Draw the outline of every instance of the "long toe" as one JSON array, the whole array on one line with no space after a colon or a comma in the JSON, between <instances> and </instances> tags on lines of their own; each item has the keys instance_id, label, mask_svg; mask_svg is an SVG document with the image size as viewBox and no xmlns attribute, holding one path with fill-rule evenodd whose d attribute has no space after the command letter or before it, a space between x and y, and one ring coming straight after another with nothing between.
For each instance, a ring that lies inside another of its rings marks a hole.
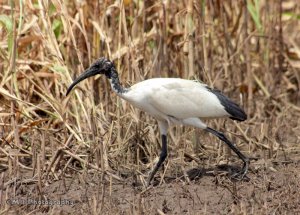
<instances>
[{"instance_id":1,"label":"long toe","mask_svg":"<svg viewBox=\"0 0 300 215\"><path fill-rule=\"evenodd\" d=\"M249 172L248 171L249 163L247 162L245 162L241 171L235 173L231 175L231 179L232 178L236 180L240 180L238 181L244 180L248 181L249 179L250 178L245 175Z\"/></svg>"}]
</instances>

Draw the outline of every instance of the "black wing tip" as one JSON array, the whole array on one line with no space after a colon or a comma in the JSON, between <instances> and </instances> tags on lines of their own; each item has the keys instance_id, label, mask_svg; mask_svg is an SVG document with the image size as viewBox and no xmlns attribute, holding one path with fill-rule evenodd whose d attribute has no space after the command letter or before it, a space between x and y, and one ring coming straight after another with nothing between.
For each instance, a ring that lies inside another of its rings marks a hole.
<instances>
[{"instance_id":1,"label":"black wing tip","mask_svg":"<svg viewBox=\"0 0 300 215\"><path fill-rule=\"evenodd\" d=\"M243 121L247 120L247 114L245 112L239 105L232 101L227 98L228 101L223 103L221 102L225 109L230 115L229 119L230 118L237 121Z\"/></svg>"},{"instance_id":2,"label":"black wing tip","mask_svg":"<svg viewBox=\"0 0 300 215\"><path fill-rule=\"evenodd\" d=\"M239 107L236 103L232 102L230 106L224 106L226 111L226 113L227 111L229 115L230 113L230 117L228 118L238 121L243 121L247 120L247 115L242 108Z\"/></svg>"},{"instance_id":3,"label":"black wing tip","mask_svg":"<svg viewBox=\"0 0 300 215\"><path fill-rule=\"evenodd\" d=\"M243 109L237 104L221 93L221 91L207 87L206 87L209 91L216 95L220 102L223 106L226 112L230 115L229 118L233 120L239 121L243 121L247 120L247 115Z\"/></svg>"},{"instance_id":4,"label":"black wing tip","mask_svg":"<svg viewBox=\"0 0 300 215\"><path fill-rule=\"evenodd\" d=\"M246 113L241 109L240 108L241 112L237 114L236 113L233 117L232 114L229 118L233 120L240 121L240 122L243 121L247 120L247 118L248 118Z\"/></svg>"},{"instance_id":5,"label":"black wing tip","mask_svg":"<svg viewBox=\"0 0 300 215\"><path fill-rule=\"evenodd\" d=\"M243 109L237 104L228 99L228 101L226 102L220 103L224 106L225 110L230 116L229 118L238 121L243 121L247 120L247 115Z\"/></svg>"}]
</instances>

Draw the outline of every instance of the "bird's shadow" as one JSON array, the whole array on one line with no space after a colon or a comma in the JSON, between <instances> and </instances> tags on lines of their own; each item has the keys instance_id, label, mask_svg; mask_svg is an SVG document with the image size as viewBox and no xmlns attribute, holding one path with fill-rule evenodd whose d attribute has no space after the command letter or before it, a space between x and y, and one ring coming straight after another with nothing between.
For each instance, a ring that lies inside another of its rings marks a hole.
<instances>
[{"instance_id":1,"label":"bird's shadow","mask_svg":"<svg viewBox=\"0 0 300 215\"><path fill-rule=\"evenodd\" d=\"M250 179L246 176L240 180L237 176L240 170L240 166L234 165L223 164L215 167L207 168L203 168L199 167L190 169L183 174L175 178L176 177L167 177L166 175L164 179L166 183L171 183L175 180L181 179L185 180L188 176L188 180L193 181L198 181L200 180L204 177L212 177L214 178L218 176L223 176L227 177L232 180L237 181L244 181L248 182ZM155 187L155 182L154 185Z\"/></svg>"}]
</instances>

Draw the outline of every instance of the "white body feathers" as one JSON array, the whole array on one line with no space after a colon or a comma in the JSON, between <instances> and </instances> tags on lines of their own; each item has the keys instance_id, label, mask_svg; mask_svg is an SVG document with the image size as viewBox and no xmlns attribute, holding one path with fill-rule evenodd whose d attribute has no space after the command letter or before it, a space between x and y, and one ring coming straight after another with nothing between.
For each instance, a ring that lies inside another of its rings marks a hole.
<instances>
[{"instance_id":1,"label":"white body feathers","mask_svg":"<svg viewBox=\"0 0 300 215\"><path fill-rule=\"evenodd\" d=\"M150 114L158 120L160 124L165 124L164 127L168 127L171 123L176 124L183 124L198 127L203 129L207 126L198 118L212 118L230 116L226 111L216 95L207 89L207 85L201 83L196 81L188 80L177 78L155 78L153 79L149 79L138 83L129 88L127 92L123 94L119 94L119 96L126 100L134 106ZM162 133L166 134L165 129L161 129Z\"/></svg>"}]
</instances>

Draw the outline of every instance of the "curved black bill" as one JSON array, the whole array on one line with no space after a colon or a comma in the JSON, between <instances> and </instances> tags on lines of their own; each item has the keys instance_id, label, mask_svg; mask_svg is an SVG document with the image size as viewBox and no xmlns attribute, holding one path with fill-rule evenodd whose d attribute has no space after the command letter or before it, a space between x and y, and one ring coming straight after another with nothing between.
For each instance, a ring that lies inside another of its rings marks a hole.
<instances>
[{"instance_id":1,"label":"curved black bill","mask_svg":"<svg viewBox=\"0 0 300 215\"><path fill-rule=\"evenodd\" d=\"M94 68L90 68L88 69L73 81L73 82L69 87L67 90L66 97L75 86L77 84L83 80L89 77L93 76L97 74L100 74L99 70L93 69Z\"/></svg>"}]
</instances>

